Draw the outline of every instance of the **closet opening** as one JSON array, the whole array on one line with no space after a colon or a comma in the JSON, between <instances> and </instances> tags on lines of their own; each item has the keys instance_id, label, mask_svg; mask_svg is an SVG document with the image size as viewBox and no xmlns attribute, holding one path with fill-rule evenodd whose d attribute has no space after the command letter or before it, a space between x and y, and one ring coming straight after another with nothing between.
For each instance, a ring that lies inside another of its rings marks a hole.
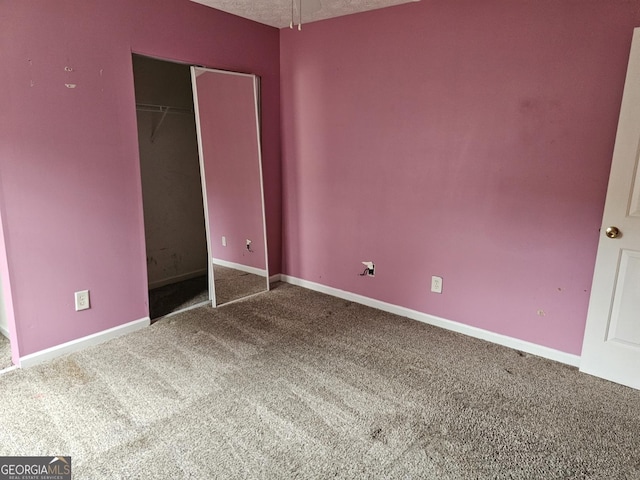
<instances>
[{"instance_id":1,"label":"closet opening","mask_svg":"<svg viewBox=\"0 0 640 480\"><path fill-rule=\"evenodd\" d=\"M210 303L207 243L197 136L190 68L186 65L133 54L133 66L143 201L149 296L149 310L152 323L162 317L181 311Z\"/></svg>"}]
</instances>

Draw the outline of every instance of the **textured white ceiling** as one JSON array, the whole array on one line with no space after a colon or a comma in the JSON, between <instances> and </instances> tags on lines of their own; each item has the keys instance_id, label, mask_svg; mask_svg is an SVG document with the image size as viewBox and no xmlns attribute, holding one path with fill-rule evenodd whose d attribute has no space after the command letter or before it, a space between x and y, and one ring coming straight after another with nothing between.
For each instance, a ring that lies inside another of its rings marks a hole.
<instances>
[{"instance_id":1,"label":"textured white ceiling","mask_svg":"<svg viewBox=\"0 0 640 480\"><path fill-rule=\"evenodd\" d=\"M261 23L279 28L288 27L292 19L292 5L293 7L293 16L295 24L299 24L300 7L301 3L302 22L303 24L315 21L407 3L420 0L292 0L253 0L191 0L193 1L223 11Z\"/></svg>"}]
</instances>

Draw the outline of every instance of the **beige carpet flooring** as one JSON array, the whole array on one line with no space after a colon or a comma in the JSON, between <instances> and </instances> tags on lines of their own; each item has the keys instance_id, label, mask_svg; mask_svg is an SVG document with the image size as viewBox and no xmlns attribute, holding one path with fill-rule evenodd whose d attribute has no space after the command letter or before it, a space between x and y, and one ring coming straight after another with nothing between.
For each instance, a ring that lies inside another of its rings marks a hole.
<instances>
[{"instance_id":1,"label":"beige carpet flooring","mask_svg":"<svg viewBox=\"0 0 640 480\"><path fill-rule=\"evenodd\" d=\"M159 321L148 328L31 369L13 371L0 376L0 455L71 455L75 479L530 479L640 479L640 392L579 373L577 369L289 285L280 285L271 292L216 309L198 308Z\"/></svg>"},{"instance_id":2,"label":"beige carpet flooring","mask_svg":"<svg viewBox=\"0 0 640 480\"><path fill-rule=\"evenodd\" d=\"M0 371L12 365L11 354L11 347L9 339L4 336L5 335L0 334Z\"/></svg>"},{"instance_id":3,"label":"beige carpet flooring","mask_svg":"<svg viewBox=\"0 0 640 480\"><path fill-rule=\"evenodd\" d=\"M186 280L150 290L149 297L150 318L154 321L162 317L207 301L209 297L208 286L208 279L205 275L195 278ZM214 265L215 290L216 294L216 304L220 305L267 290L265 278L260 276L218 265Z\"/></svg>"},{"instance_id":4,"label":"beige carpet flooring","mask_svg":"<svg viewBox=\"0 0 640 480\"><path fill-rule=\"evenodd\" d=\"M150 317L152 322L163 316L188 308L208 300L209 296L207 275L185 280L150 290L149 291L149 303Z\"/></svg>"},{"instance_id":5,"label":"beige carpet flooring","mask_svg":"<svg viewBox=\"0 0 640 480\"><path fill-rule=\"evenodd\" d=\"M266 291L267 287L266 278L261 276L222 266L214 265L214 278L216 297L216 305L221 305L247 296Z\"/></svg>"}]
</instances>

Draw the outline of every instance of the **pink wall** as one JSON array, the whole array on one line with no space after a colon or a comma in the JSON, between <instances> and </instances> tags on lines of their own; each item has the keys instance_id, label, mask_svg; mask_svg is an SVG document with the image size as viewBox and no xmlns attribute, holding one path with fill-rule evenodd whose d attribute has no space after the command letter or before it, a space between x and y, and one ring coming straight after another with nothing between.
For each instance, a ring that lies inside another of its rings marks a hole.
<instances>
[{"instance_id":1,"label":"pink wall","mask_svg":"<svg viewBox=\"0 0 640 480\"><path fill-rule=\"evenodd\" d=\"M213 258L265 270L264 229L263 223L259 149L253 77L213 72L199 73L196 79L200 126L204 163L211 248ZM251 251L246 248L246 239L252 240ZM222 235L226 237L227 245L223 246L221 240Z\"/></svg>"},{"instance_id":2,"label":"pink wall","mask_svg":"<svg viewBox=\"0 0 640 480\"><path fill-rule=\"evenodd\" d=\"M264 157L269 241L276 246L271 256L273 273L279 271L280 220L279 85L278 31L213 10L186 0L93 0L32 0L3 2L0 7L0 106L0 204L7 256L2 286L10 286L15 323L14 360L21 356L148 316L144 235L131 52L207 66L255 73L262 76ZM73 291L91 289L92 310L74 312ZM67 83L77 85L74 89L64 87Z\"/></svg>"},{"instance_id":3,"label":"pink wall","mask_svg":"<svg viewBox=\"0 0 640 480\"><path fill-rule=\"evenodd\" d=\"M283 127L284 273L574 354L580 354L602 211L633 25L640 23L640 1L510 0L423 0L417 3L306 25L302 31L281 31L281 79ZM376 261L376 278L359 277L364 259ZM444 277L443 295L429 293L431 274Z\"/></svg>"},{"instance_id":4,"label":"pink wall","mask_svg":"<svg viewBox=\"0 0 640 480\"><path fill-rule=\"evenodd\" d=\"M183 0L56 0L23 0L0 4L0 211L7 255L0 266L14 341L13 359L148 315L142 212L131 51L187 63L255 73L262 77L265 190L271 274L280 271L280 112L283 131L283 261L285 273L572 353L580 352L598 233L632 29L640 20L640 2L627 0L430 0L308 25L301 32L271 29ZM93 309L79 313L73 312L73 291L91 289ZM362 260L376 261L376 278L358 278ZM427 293L432 274L444 276L444 294Z\"/></svg>"}]
</instances>

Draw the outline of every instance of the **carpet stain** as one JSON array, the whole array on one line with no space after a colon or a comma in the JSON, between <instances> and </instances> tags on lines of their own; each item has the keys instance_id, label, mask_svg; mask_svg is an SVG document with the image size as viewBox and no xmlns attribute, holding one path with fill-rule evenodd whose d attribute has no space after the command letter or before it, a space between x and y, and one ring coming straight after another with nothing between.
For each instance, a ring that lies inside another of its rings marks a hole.
<instances>
[{"instance_id":1,"label":"carpet stain","mask_svg":"<svg viewBox=\"0 0 640 480\"><path fill-rule=\"evenodd\" d=\"M55 360L51 365L56 369L56 380L59 387L68 388L77 387L88 384L92 381L92 375L72 357L65 357Z\"/></svg>"}]
</instances>

